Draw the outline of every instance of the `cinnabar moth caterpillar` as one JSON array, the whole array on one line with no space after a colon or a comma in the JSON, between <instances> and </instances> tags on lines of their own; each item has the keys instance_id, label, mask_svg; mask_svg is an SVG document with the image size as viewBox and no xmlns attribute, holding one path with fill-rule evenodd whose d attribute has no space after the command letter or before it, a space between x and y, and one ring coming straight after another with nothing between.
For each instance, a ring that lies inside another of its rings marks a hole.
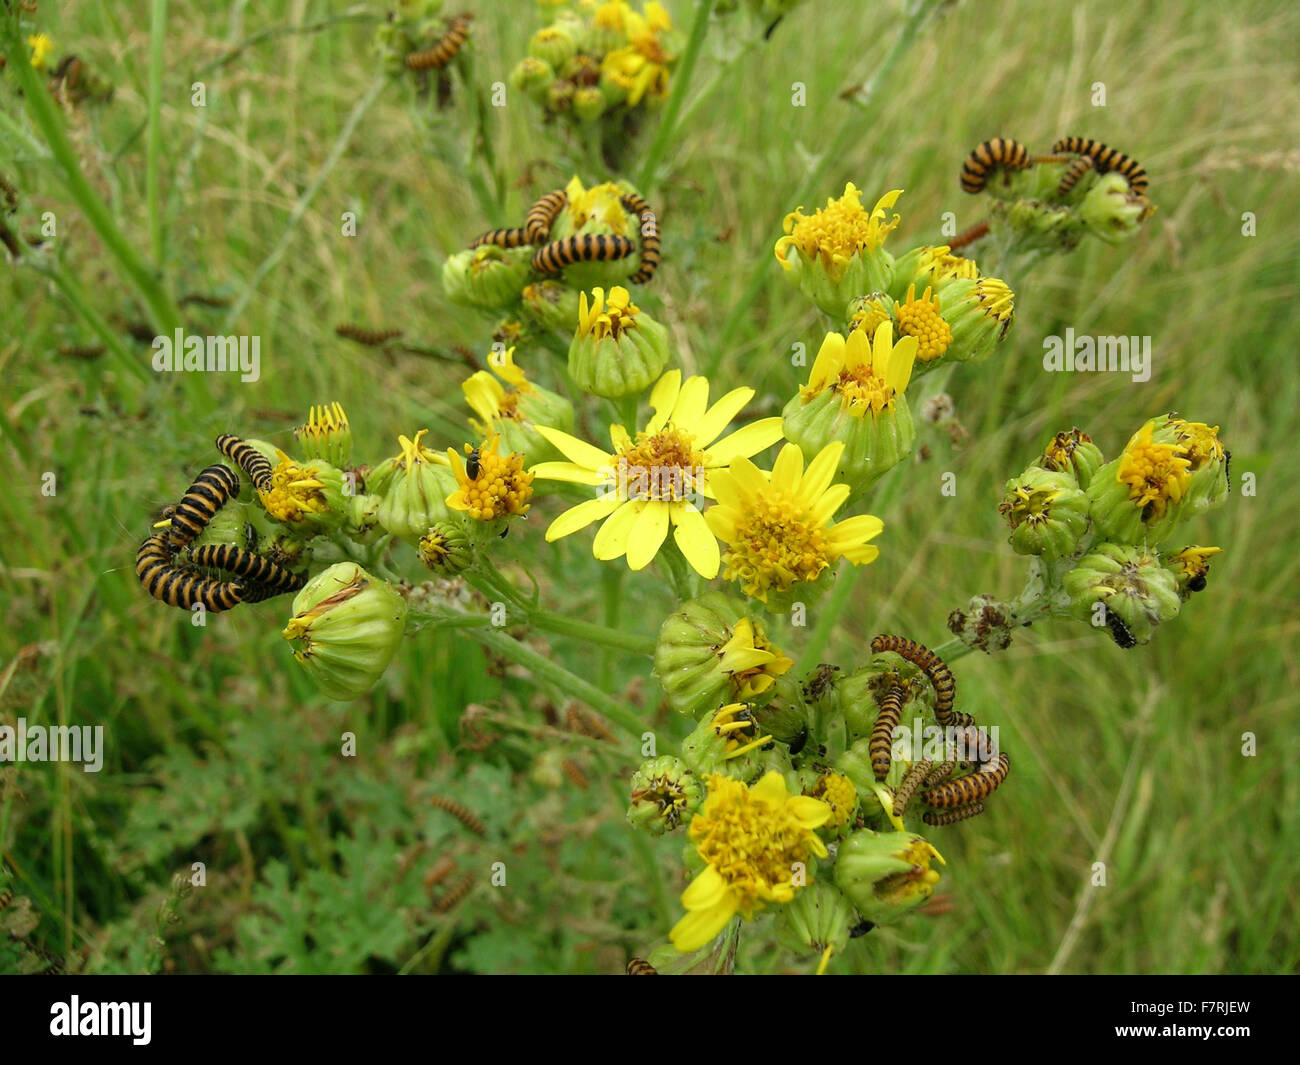
<instances>
[{"instance_id":1,"label":"cinnabar moth caterpillar","mask_svg":"<svg viewBox=\"0 0 1300 1065\"><path fill-rule=\"evenodd\" d=\"M639 219L641 263L636 272L628 278L628 282L639 284L647 282L652 278L658 267L660 260L660 237L656 217L646 200L635 194L626 194L621 199L622 205Z\"/></svg>"},{"instance_id":2,"label":"cinnabar moth caterpillar","mask_svg":"<svg viewBox=\"0 0 1300 1065\"><path fill-rule=\"evenodd\" d=\"M469 31L469 24L473 17L471 13L463 13L452 20L444 36L429 48L407 54L404 60L406 68L416 71L444 68L457 55L467 39Z\"/></svg>"},{"instance_id":3,"label":"cinnabar moth caterpillar","mask_svg":"<svg viewBox=\"0 0 1300 1065\"><path fill-rule=\"evenodd\" d=\"M978 815L984 811L984 805L982 801L977 801L967 805L940 811L926 811L923 815L922 819L925 824L933 826L943 826L953 824Z\"/></svg>"},{"instance_id":4,"label":"cinnabar moth caterpillar","mask_svg":"<svg viewBox=\"0 0 1300 1065\"><path fill-rule=\"evenodd\" d=\"M973 149L962 165L961 186L964 192L975 194L980 192L985 188L990 174L997 169L1025 169L1031 164L1026 147L1013 139L995 138L984 142Z\"/></svg>"},{"instance_id":5,"label":"cinnabar moth caterpillar","mask_svg":"<svg viewBox=\"0 0 1300 1065\"><path fill-rule=\"evenodd\" d=\"M633 958L628 961L626 968L627 975L658 975L658 971L646 960L638 958Z\"/></svg>"},{"instance_id":6,"label":"cinnabar moth caterpillar","mask_svg":"<svg viewBox=\"0 0 1300 1065\"><path fill-rule=\"evenodd\" d=\"M1003 753L998 755L996 768L990 769L983 768L964 776L934 786L922 792L919 797L926 805L940 809L948 809L967 805L986 798L1003 782L1009 771L1009 757Z\"/></svg>"},{"instance_id":7,"label":"cinnabar moth caterpillar","mask_svg":"<svg viewBox=\"0 0 1300 1065\"><path fill-rule=\"evenodd\" d=\"M336 335L370 347L380 346L403 335L403 329L370 329L351 323L342 323L335 327Z\"/></svg>"},{"instance_id":8,"label":"cinnabar moth caterpillar","mask_svg":"<svg viewBox=\"0 0 1300 1065\"><path fill-rule=\"evenodd\" d=\"M440 796L432 796L429 801L435 806L447 812L461 821L464 826L480 837L486 837L486 831L482 821L463 805L451 799Z\"/></svg>"},{"instance_id":9,"label":"cinnabar moth caterpillar","mask_svg":"<svg viewBox=\"0 0 1300 1065\"><path fill-rule=\"evenodd\" d=\"M139 548L136 558L136 574L141 584L151 596L169 605L189 609L200 602L210 612L219 612L230 609L244 601L244 591L237 583L204 577L178 564L164 534L158 533L145 540Z\"/></svg>"},{"instance_id":10,"label":"cinnabar moth caterpillar","mask_svg":"<svg viewBox=\"0 0 1300 1065\"><path fill-rule=\"evenodd\" d=\"M932 684L936 694L934 711L936 720L941 727L956 724L952 710L955 698L955 681L950 670L934 652L914 641L900 636L884 634L874 638L871 645L873 653L893 652L923 670Z\"/></svg>"},{"instance_id":11,"label":"cinnabar moth caterpillar","mask_svg":"<svg viewBox=\"0 0 1300 1065\"><path fill-rule=\"evenodd\" d=\"M294 573L266 557L243 549L233 544L204 544L191 549L187 558L197 567L224 571L240 579L241 585L249 583L262 586L274 595L298 591L305 585L307 578L306 572Z\"/></svg>"},{"instance_id":12,"label":"cinnabar moth caterpillar","mask_svg":"<svg viewBox=\"0 0 1300 1065\"><path fill-rule=\"evenodd\" d=\"M524 229L529 239L529 243L541 244L549 238L550 229L555 219L567 203L567 193L562 189L557 189L543 196L532 205L526 215Z\"/></svg>"},{"instance_id":13,"label":"cinnabar moth caterpillar","mask_svg":"<svg viewBox=\"0 0 1300 1065\"><path fill-rule=\"evenodd\" d=\"M531 264L534 271L545 274L559 273L566 267L578 262L611 261L624 258L634 253L636 247L631 240L621 236L602 234L584 234L579 236L572 236L545 244L534 254Z\"/></svg>"},{"instance_id":14,"label":"cinnabar moth caterpillar","mask_svg":"<svg viewBox=\"0 0 1300 1065\"><path fill-rule=\"evenodd\" d=\"M168 537L173 548L184 547L200 535L211 519L226 502L238 495L240 483L238 476L226 465L218 463L206 467L198 476L170 515L171 524Z\"/></svg>"},{"instance_id":15,"label":"cinnabar moth caterpillar","mask_svg":"<svg viewBox=\"0 0 1300 1065\"><path fill-rule=\"evenodd\" d=\"M272 465L262 454L238 437L230 434L223 434L216 439L216 447L222 454L231 459L250 479L259 491L270 491L272 484Z\"/></svg>"},{"instance_id":16,"label":"cinnabar moth caterpillar","mask_svg":"<svg viewBox=\"0 0 1300 1065\"><path fill-rule=\"evenodd\" d=\"M1070 192L1078 182L1093 166L1093 160L1088 155L1078 155L1071 162L1066 169L1057 186L1057 196L1063 196Z\"/></svg>"},{"instance_id":17,"label":"cinnabar moth caterpillar","mask_svg":"<svg viewBox=\"0 0 1300 1065\"><path fill-rule=\"evenodd\" d=\"M467 876L445 893L435 904L435 910L439 913L445 913L452 909L468 895L475 883L473 876Z\"/></svg>"},{"instance_id":18,"label":"cinnabar moth caterpillar","mask_svg":"<svg viewBox=\"0 0 1300 1065\"><path fill-rule=\"evenodd\" d=\"M475 238L468 247L473 248L488 244L507 249L516 248L533 243L526 228L501 228L488 231Z\"/></svg>"},{"instance_id":19,"label":"cinnabar moth caterpillar","mask_svg":"<svg viewBox=\"0 0 1300 1065\"><path fill-rule=\"evenodd\" d=\"M873 771L877 780L884 780L890 771L893 733L899 722L903 700L906 694L905 687L896 685L891 687L883 700L872 730L869 741L869 753Z\"/></svg>"},{"instance_id":20,"label":"cinnabar moth caterpillar","mask_svg":"<svg viewBox=\"0 0 1300 1065\"><path fill-rule=\"evenodd\" d=\"M905 812L912 796L915 791L928 777L933 767L933 762L923 759L909 767L894 794L893 809L894 816L901 817Z\"/></svg>"},{"instance_id":21,"label":"cinnabar moth caterpillar","mask_svg":"<svg viewBox=\"0 0 1300 1065\"><path fill-rule=\"evenodd\" d=\"M1149 184L1149 179L1143 167L1134 159L1094 139L1068 136L1055 141L1052 150L1074 153L1091 158L1099 173L1118 172L1128 180L1132 192L1136 195L1144 195Z\"/></svg>"}]
</instances>

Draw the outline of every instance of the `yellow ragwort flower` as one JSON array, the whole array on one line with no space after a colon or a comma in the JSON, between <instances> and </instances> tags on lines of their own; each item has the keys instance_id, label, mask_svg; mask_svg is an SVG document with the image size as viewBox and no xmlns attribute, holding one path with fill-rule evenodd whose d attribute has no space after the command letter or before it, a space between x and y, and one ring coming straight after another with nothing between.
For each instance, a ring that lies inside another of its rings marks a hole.
<instances>
[{"instance_id":1,"label":"yellow ragwort flower","mask_svg":"<svg viewBox=\"0 0 1300 1065\"><path fill-rule=\"evenodd\" d=\"M822 450L804 471L802 451L791 443L783 447L770 474L760 470L746 458L735 458L728 469L714 472L712 481L717 504L705 514L709 529L727 545L725 578L738 581L747 595L765 602L770 592L785 592L795 583L815 580L842 557L857 565L868 564L878 557L879 549L867 543L881 532L883 524L877 516L858 515L835 524L830 518L849 496L848 485L831 485L844 445L836 441Z\"/></svg>"},{"instance_id":2,"label":"yellow ragwort flower","mask_svg":"<svg viewBox=\"0 0 1300 1065\"><path fill-rule=\"evenodd\" d=\"M826 857L828 851L814 831L832 817L830 806L809 796L790 796L783 776L771 771L752 787L718 774L708 776L709 795L690 824L689 835L706 867L683 892L682 903L688 912L671 931L670 939L683 954L703 947L719 933L736 914L748 920L767 905L789 903L795 896L797 863L805 869L810 855Z\"/></svg>"},{"instance_id":3,"label":"yellow ragwort flower","mask_svg":"<svg viewBox=\"0 0 1300 1065\"><path fill-rule=\"evenodd\" d=\"M718 649L719 667L723 673L729 674L736 698L745 700L767 691L775 684L776 679L793 668L794 662L768 641L763 631L748 618L742 618L735 624L732 637Z\"/></svg>"},{"instance_id":4,"label":"yellow ragwort flower","mask_svg":"<svg viewBox=\"0 0 1300 1065\"><path fill-rule=\"evenodd\" d=\"M715 712L710 722L713 731L724 740L723 758L727 760L739 757L772 742L772 736L763 734L746 703L738 702L725 705Z\"/></svg>"},{"instance_id":5,"label":"yellow ragwort flower","mask_svg":"<svg viewBox=\"0 0 1300 1065\"><path fill-rule=\"evenodd\" d=\"M850 822L857 808L858 800L857 791L848 777L832 771L826 771L819 776L810 793L812 797L825 802L831 810L831 815L825 825L829 828L838 828Z\"/></svg>"},{"instance_id":6,"label":"yellow ragwort flower","mask_svg":"<svg viewBox=\"0 0 1300 1065\"><path fill-rule=\"evenodd\" d=\"M1212 427L1205 423L1195 423L1175 418L1170 424L1176 430L1177 442L1184 447L1191 471L1197 471L1208 462L1222 463L1225 457L1225 449L1218 436L1219 426Z\"/></svg>"},{"instance_id":7,"label":"yellow ragwort flower","mask_svg":"<svg viewBox=\"0 0 1300 1065\"><path fill-rule=\"evenodd\" d=\"M593 288L592 299L589 305L586 292L581 292L579 300L579 318L577 332L579 337L592 337L597 341L609 338L617 340L625 330L636 329L636 319L641 310L632 302L629 290L621 286L613 286L606 297L605 291L599 287Z\"/></svg>"},{"instance_id":8,"label":"yellow ragwort flower","mask_svg":"<svg viewBox=\"0 0 1300 1065\"><path fill-rule=\"evenodd\" d=\"M615 184L606 182L586 188L576 174L566 187L567 207L571 232L579 233L590 223L596 223L602 226L603 230L621 236L628 236L628 215L621 202L623 191Z\"/></svg>"},{"instance_id":9,"label":"yellow ragwort flower","mask_svg":"<svg viewBox=\"0 0 1300 1065\"><path fill-rule=\"evenodd\" d=\"M869 343L866 334L859 330L851 331L847 339L836 332L827 334L811 369L808 384L801 389L802 402L806 404L828 388L840 396L842 410L854 416L876 415L893 408L895 398L904 393L909 382L919 344L915 337L904 337L893 343L891 322L883 321L876 329L873 341Z\"/></svg>"},{"instance_id":10,"label":"yellow ragwort flower","mask_svg":"<svg viewBox=\"0 0 1300 1065\"><path fill-rule=\"evenodd\" d=\"M44 70L47 66L47 61L54 48L53 40L48 34L40 33L27 38L27 43L31 50L31 66L37 70Z\"/></svg>"},{"instance_id":11,"label":"yellow ragwort flower","mask_svg":"<svg viewBox=\"0 0 1300 1065\"><path fill-rule=\"evenodd\" d=\"M817 210L811 215L804 215L801 208L787 215L783 223L784 236L775 243L775 254L784 269L792 269L788 256L788 249L795 246L806 260L819 260L832 280L838 279L848 262L860 252L874 252L880 248L888 234L899 224L900 216L896 214L886 221L886 210L893 207L903 190L893 190L880 197L869 215L861 204L860 191L851 183L847 183L842 198L828 199L827 206Z\"/></svg>"},{"instance_id":12,"label":"yellow ragwort flower","mask_svg":"<svg viewBox=\"0 0 1300 1065\"><path fill-rule=\"evenodd\" d=\"M472 477L460 455L453 449L447 450L450 463L460 487L446 498L446 505L452 509L465 512L475 521L489 522L499 518L526 514L529 509L534 474L523 469L523 456L514 452L504 456L497 453L500 437L494 434L477 449L477 466Z\"/></svg>"},{"instance_id":13,"label":"yellow ragwort flower","mask_svg":"<svg viewBox=\"0 0 1300 1065\"><path fill-rule=\"evenodd\" d=\"M272 488L268 491L258 491L259 497L267 513L275 519L292 524L302 520L304 515L325 512L328 508L328 503L322 490L326 484L317 478L313 469L297 464L285 453L277 448L278 463L272 471Z\"/></svg>"},{"instance_id":14,"label":"yellow ragwort flower","mask_svg":"<svg viewBox=\"0 0 1300 1065\"><path fill-rule=\"evenodd\" d=\"M1129 485L1129 499L1139 508L1150 508L1143 518L1158 519L1164 516L1169 505L1182 501L1190 481L1190 462L1187 457L1187 448L1180 444L1166 444L1152 442L1154 423L1148 422L1129 443L1122 454L1116 475L1119 482Z\"/></svg>"},{"instance_id":15,"label":"yellow ragwort flower","mask_svg":"<svg viewBox=\"0 0 1300 1065\"><path fill-rule=\"evenodd\" d=\"M918 344L916 359L922 362L928 362L941 357L952 342L952 330L941 314L939 297L932 295L932 289L928 286L919 300L915 294L915 286L910 284L905 301L896 305L894 313L897 321L900 337L907 336L915 337Z\"/></svg>"},{"instance_id":16,"label":"yellow ragwort flower","mask_svg":"<svg viewBox=\"0 0 1300 1065\"><path fill-rule=\"evenodd\" d=\"M952 254L950 246L943 245L924 248L918 260L917 275L928 274L931 283L937 285L945 281L957 279L980 280L980 274L976 261L956 254Z\"/></svg>"},{"instance_id":17,"label":"yellow ragwort flower","mask_svg":"<svg viewBox=\"0 0 1300 1065\"><path fill-rule=\"evenodd\" d=\"M611 560L626 556L630 569L641 570L653 560L672 526L676 543L691 566L708 580L716 576L720 565L719 548L700 511L701 498L714 498L709 482L713 472L769 446L781 438L780 418L760 419L722 438L722 433L754 394L753 388L736 388L708 406L709 384L703 376L693 376L682 383L680 370L673 370L661 377L651 393L652 418L634 440L623 425L611 425L612 452L607 452L554 428L538 427L538 432L558 448L568 461L540 463L531 470L538 478L584 484L600 488L597 498L581 503L554 519L545 536L550 543L599 521L604 522L592 545L596 559Z\"/></svg>"},{"instance_id":18,"label":"yellow ragwort flower","mask_svg":"<svg viewBox=\"0 0 1300 1065\"><path fill-rule=\"evenodd\" d=\"M1191 546L1169 556L1168 564L1186 580L1193 580L1205 577L1210 567L1209 559L1222 552L1222 548Z\"/></svg>"},{"instance_id":19,"label":"yellow ragwort flower","mask_svg":"<svg viewBox=\"0 0 1300 1065\"><path fill-rule=\"evenodd\" d=\"M515 348L511 347L504 351L494 350L487 361L493 372L482 370L476 372L462 384L462 390L468 404L479 420L471 419L471 425L485 437L491 432L498 421L521 421L523 417L518 408L519 397L535 391L523 370L513 362Z\"/></svg>"},{"instance_id":20,"label":"yellow ragwort flower","mask_svg":"<svg viewBox=\"0 0 1300 1065\"><path fill-rule=\"evenodd\" d=\"M983 277L978 279L974 290L978 301L979 307L984 316L1000 322L1009 322L1014 314L1014 292L1003 280L991 277Z\"/></svg>"}]
</instances>

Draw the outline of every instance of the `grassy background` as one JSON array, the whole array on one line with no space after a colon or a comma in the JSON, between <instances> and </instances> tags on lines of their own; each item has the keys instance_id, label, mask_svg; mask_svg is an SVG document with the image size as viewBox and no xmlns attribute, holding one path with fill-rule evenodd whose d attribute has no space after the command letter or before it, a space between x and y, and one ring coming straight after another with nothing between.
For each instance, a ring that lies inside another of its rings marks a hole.
<instances>
[{"instance_id":1,"label":"grassy background","mask_svg":"<svg viewBox=\"0 0 1300 1065\"><path fill-rule=\"evenodd\" d=\"M837 143L812 204L852 180L868 192L905 187L894 250L936 240L943 211L973 224L982 206L956 187L962 155L990 135L1016 136L1040 152L1065 132L1097 136L1143 161L1159 213L1130 246L1089 243L1014 281L1018 320L995 362L959 371L950 385L970 441L913 467L826 658L851 667L878 630L942 642L947 614L977 592L1016 593L1024 577L995 509L1001 488L1057 429L1079 424L1112 454L1145 418L1169 409L1221 426L1237 474L1255 472L1259 491L1198 520L1188 540L1224 546L1207 590L1147 647L1125 653L1081 626L1050 622L1022 632L1006 654L964 658L956 669L965 707L1001 725L1015 773L983 818L936 834L952 910L857 939L835 969L871 972L1271 972L1295 970L1300 792L1296 731L1297 555L1293 548L1300 386L1294 358L1300 14L1291 3L960 3L923 35L864 113L837 97L881 62L900 22L894 4L809 2L729 71L684 125L655 199L665 231L665 265L641 301L669 326L682 365L760 388L760 405L778 407L793 386L790 344L815 344L827 325L779 275L770 247L818 155ZM376 692L344 707L317 697L279 639L287 601L240 609L199 629L140 594L130 563L154 509L176 497L224 430L285 442L309 403L343 400L363 458L390 454L397 434L428 425L444 444L461 440L460 368L419 356L377 354L334 338L336 322L395 323L426 344L485 346L491 323L444 302L438 278L442 258L490 223L456 171L419 131L409 87L391 86L369 112L234 328L263 338L260 383L151 381L131 399L111 358L84 363L55 352L92 339L44 277L25 267L0 272L0 425L7 489L1 494L0 720L107 725L107 765L98 776L64 765L0 769L0 840L14 889L40 918L26 940L93 970L613 971L663 936L677 912L680 839L648 845L626 832L617 793L631 761L562 729L563 706L468 641L427 632L408 643ZM374 72L372 22L345 20L315 33L266 37L212 68L260 31L368 9L289 0L270 4L170 4L161 120L165 271L171 291L238 295L275 243ZM137 249L149 249L144 169L149 4L46 3L40 23L118 86L113 104L69 119L86 171ZM46 164L0 132L0 169L25 192L23 231L54 210L61 258L105 318L139 318L126 286ZM1042 373L1041 338L1070 326L1080 333L1151 335L1156 366L1150 382ZM547 606L599 620L600 590L584 535L550 549L540 541L551 503L502 547L520 562L540 558ZM512 215L571 169L523 101L496 116ZM475 2L478 75L503 81L534 28L520 3ZM474 891L450 916L437 913L424 875L446 854L464 870L506 860L511 891ZM607 660L601 678L655 709L647 662ZM625 581L627 624L648 630L669 605L663 590ZM427 802L431 793L459 796L489 822L480 841ZM203 860L209 886L179 898L170 878ZM496 743L475 752L459 728L469 705ZM783 966L761 935L748 940L746 968ZM549 654L585 673L591 653L557 637ZM25 965L21 944L0 938L0 970ZM358 758L337 756L341 731L358 734ZM188 103L195 80L207 82L206 112ZM360 213L356 238L339 235L345 210ZM957 473L957 497L939 495L940 472ZM1087 887L1096 860L1107 862L1107 887ZM807 84L807 107L790 106L791 83ZM1090 106L1091 84L1106 83L1107 107ZM1258 736L1257 757L1240 756L1244 731ZM39 494L44 472L58 474L57 496ZM1243 211L1255 213L1259 235L1241 236ZM559 756L573 763L586 787L556 769ZM11 86L3 109L25 122ZM195 324L225 332L215 311ZM683 29L689 4L668 3ZM706 53L700 85L718 68Z\"/></svg>"}]
</instances>

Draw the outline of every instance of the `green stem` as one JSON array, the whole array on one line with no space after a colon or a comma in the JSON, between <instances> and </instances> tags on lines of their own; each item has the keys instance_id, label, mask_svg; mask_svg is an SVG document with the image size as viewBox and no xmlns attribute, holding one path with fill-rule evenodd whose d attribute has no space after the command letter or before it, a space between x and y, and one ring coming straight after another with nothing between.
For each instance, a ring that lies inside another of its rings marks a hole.
<instances>
[{"instance_id":1,"label":"green stem","mask_svg":"<svg viewBox=\"0 0 1300 1065\"><path fill-rule=\"evenodd\" d=\"M163 216L160 199L159 170L162 138L161 125L162 86L166 37L167 0L152 0L151 13L151 45L150 54L148 132L146 151L146 191L151 253L155 270L162 270L164 262Z\"/></svg>"},{"instance_id":2,"label":"green stem","mask_svg":"<svg viewBox=\"0 0 1300 1065\"><path fill-rule=\"evenodd\" d=\"M654 638L620 630L616 628L584 621L532 606L498 573L493 570L481 569L465 578L488 598L507 603L522 615L521 622L539 630L567 636L603 647L643 655L653 655L656 643Z\"/></svg>"},{"instance_id":3,"label":"green stem","mask_svg":"<svg viewBox=\"0 0 1300 1065\"><path fill-rule=\"evenodd\" d=\"M32 119L48 146L67 190L97 234L107 251L117 262L151 316L151 323L160 335L169 335L182 326L182 316L172 297L165 291L157 275L146 266L117 225L108 207L95 191L81 169L80 161L67 135L62 116L45 86L31 65L20 31L16 5L10 5L11 14L3 18L2 44L8 59L8 68L17 80Z\"/></svg>"},{"instance_id":4,"label":"green stem","mask_svg":"<svg viewBox=\"0 0 1300 1065\"><path fill-rule=\"evenodd\" d=\"M621 598L624 569L620 566L606 566L601 568L602 618L605 628L612 631L620 631L621 619ZM600 670L600 686L608 690L613 684L614 657L607 651L601 655Z\"/></svg>"},{"instance_id":5,"label":"green stem","mask_svg":"<svg viewBox=\"0 0 1300 1065\"><path fill-rule=\"evenodd\" d=\"M582 621L544 610L530 612L528 620L531 625L541 630L582 640L608 648L646 656L654 654L656 642L652 637L622 631L616 628Z\"/></svg>"},{"instance_id":6,"label":"green stem","mask_svg":"<svg viewBox=\"0 0 1300 1065\"><path fill-rule=\"evenodd\" d=\"M491 649L529 670L537 681L585 703L620 726L638 740L648 725L638 715L589 682L577 676L555 662L533 650L498 628L469 630L474 637Z\"/></svg>"},{"instance_id":7,"label":"green stem","mask_svg":"<svg viewBox=\"0 0 1300 1065\"><path fill-rule=\"evenodd\" d=\"M310 184L298 197L277 243L254 272L227 314L225 329L229 333L263 280L285 254L295 230L327 178L339 161L362 119L378 98L387 83L387 77L381 74L374 79L364 96L357 100L320 169Z\"/></svg>"},{"instance_id":8,"label":"green stem","mask_svg":"<svg viewBox=\"0 0 1300 1065\"><path fill-rule=\"evenodd\" d=\"M653 905L662 926L672 925L674 913L671 900L664 882L662 872L650 841L640 830L627 825L626 829L630 836L637 859L642 868L642 880L648 884ZM626 782L611 776L608 783L615 800L619 821L629 799L625 790Z\"/></svg>"},{"instance_id":9,"label":"green stem","mask_svg":"<svg viewBox=\"0 0 1300 1065\"><path fill-rule=\"evenodd\" d=\"M676 132L678 120L695 66L700 54L707 32L715 0L697 0L692 28L685 50L672 75L672 88L654 137L645 157L638 184L647 196L656 179L657 171L664 155Z\"/></svg>"}]
</instances>

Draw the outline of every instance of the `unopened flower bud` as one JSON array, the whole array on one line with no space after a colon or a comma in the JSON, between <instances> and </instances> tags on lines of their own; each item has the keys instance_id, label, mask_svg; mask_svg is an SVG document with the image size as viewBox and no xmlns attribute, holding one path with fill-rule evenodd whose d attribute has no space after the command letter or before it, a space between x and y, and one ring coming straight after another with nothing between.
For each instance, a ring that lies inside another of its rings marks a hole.
<instances>
[{"instance_id":1,"label":"unopened flower bud","mask_svg":"<svg viewBox=\"0 0 1300 1065\"><path fill-rule=\"evenodd\" d=\"M428 569L443 576L455 576L468 568L474 560L474 550L466 531L459 523L448 521L434 522L428 533L419 540L419 552L421 560Z\"/></svg>"},{"instance_id":2,"label":"unopened flower bud","mask_svg":"<svg viewBox=\"0 0 1300 1065\"><path fill-rule=\"evenodd\" d=\"M626 815L629 823L655 836L662 835L678 828L698 809L703 797L703 790L700 781L681 759L669 755L646 760L633 775L630 782L630 803Z\"/></svg>"},{"instance_id":3,"label":"unopened flower bud","mask_svg":"<svg viewBox=\"0 0 1300 1065\"><path fill-rule=\"evenodd\" d=\"M505 249L489 243L460 252L448 258L443 268L443 285L448 298L454 302L486 309L501 309L514 303L532 276L531 267L532 248L526 247Z\"/></svg>"},{"instance_id":4,"label":"unopened flower bud","mask_svg":"<svg viewBox=\"0 0 1300 1065\"><path fill-rule=\"evenodd\" d=\"M1008 481L999 510L1006 518L1012 531L1010 542L1014 550L1021 554L1041 555L1051 561L1074 554L1088 525L1088 502L1086 494L1079 488L1073 474L1052 472L1038 467L1030 467L1019 477Z\"/></svg>"},{"instance_id":5,"label":"unopened flower bud","mask_svg":"<svg viewBox=\"0 0 1300 1065\"><path fill-rule=\"evenodd\" d=\"M894 258L882 247L888 235L899 223L899 215L887 216L903 190L894 190L881 196L870 213L863 208L859 190L850 182L839 199L828 199L827 205L806 216L801 208L786 216L783 225L785 235L776 242L775 254L786 275L814 304L837 320L843 316L851 300L866 293L888 290L894 274Z\"/></svg>"},{"instance_id":6,"label":"unopened flower bud","mask_svg":"<svg viewBox=\"0 0 1300 1065\"><path fill-rule=\"evenodd\" d=\"M848 897L861 917L880 926L896 920L931 897L940 878L939 870L931 868L932 859L942 860L935 848L920 836L905 832L876 833L861 829L840 843L834 876L835 883Z\"/></svg>"},{"instance_id":7,"label":"unopened flower bud","mask_svg":"<svg viewBox=\"0 0 1300 1065\"><path fill-rule=\"evenodd\" d=\"M445 455L431 450L421 444L421 438L428 430L419 430L413 440L404 436L398 437L402 451L393 461L392 471L377 468L384 498L379 510L380 523L393 535L415 545L437 521L456 521L446 502L447 497L459 487Z\"/></svg>"},{"instance_id":8,"label":"unopened flower bud","mask_svg":"<svg viewBox=\"0 0 1300 1065\"><path fill-rule=\"evenodd\" d=\"M1154 553L1141 547L1104 542L1080 559L1076 567L1064 576L1061 586L1070 598L1072 612L1081 619L1105 625L1118 645L1125 648L1149 642L1157 625L1175 617L1179 612L1180 600L1176 578Z\"/></svg>"},{"instance_id":9,"label":"unopened flower bud","mask_svg":"<svg viewBox=\"0 0 1300 1065\"><path fill-rule=\"evenodd\" d=\"M1110 243L1118 243L1131 238L1151 211L1150 203L1145 197L1132 192L1127 178L1120 173L1112 172L1101 176L1097 182L1085 195L1078 209L1078 216L1091 233Z\"/></svg>"},{"instance_id":10,"label":"unopened flower bud","mask_svg":"<svg viewBox=\"0 0 1300 1065\"><path fill-rule=\"evenodd\" d=\"M1056 434L1034 465L1053 472L1072 473L1081 489L1087 490L1095 473L1104 463L1104 456L1088 435L1077 428Z\"/></svg>"},{"instance_id":11,"label":"unopened flower bud","mask_svg":"<svg viewBox=\"0 0 1300 1065\"><path fill-rule=\"evenodd\" d=\"M360 697L377 682L393 658L403 636L407 609L405 600L393 587L350 562L338 563L310 580L294 599L292 617L281 634L293 645L294 656L328 698L344 701Z\"/></svg>"},{"instance_id":12,"label":"unopened flower bud","mask_svg":"<svg viewBox=\"0 0 1300 1065\"><path fill-rule=\"evenodd\" d=\"M832 955L842 952L848 943L852 926L856 923L853 907L847 897L833 885L823 882L814 882L797 891L793 900L780 908L775 924L775 930L778 941L783 947L796 954L820 957L828 952Z\"/></svg>"},{"instance_id":13,"label":"unopened flower bud","mask_svg":"<svg viewBox=\"0 0 1300 1065\"><path fill-rule=\"evenodd\" d=\"M606 294L602 288L596 288L589 303L585 292L580 295L578 324L569 352L568 371L575 384L585 392L608 398L616 398L641 392L661 376L669 360L667 333L664 327L634 305L626 288L617 285Z\"/></svg>"}]
</instances>

